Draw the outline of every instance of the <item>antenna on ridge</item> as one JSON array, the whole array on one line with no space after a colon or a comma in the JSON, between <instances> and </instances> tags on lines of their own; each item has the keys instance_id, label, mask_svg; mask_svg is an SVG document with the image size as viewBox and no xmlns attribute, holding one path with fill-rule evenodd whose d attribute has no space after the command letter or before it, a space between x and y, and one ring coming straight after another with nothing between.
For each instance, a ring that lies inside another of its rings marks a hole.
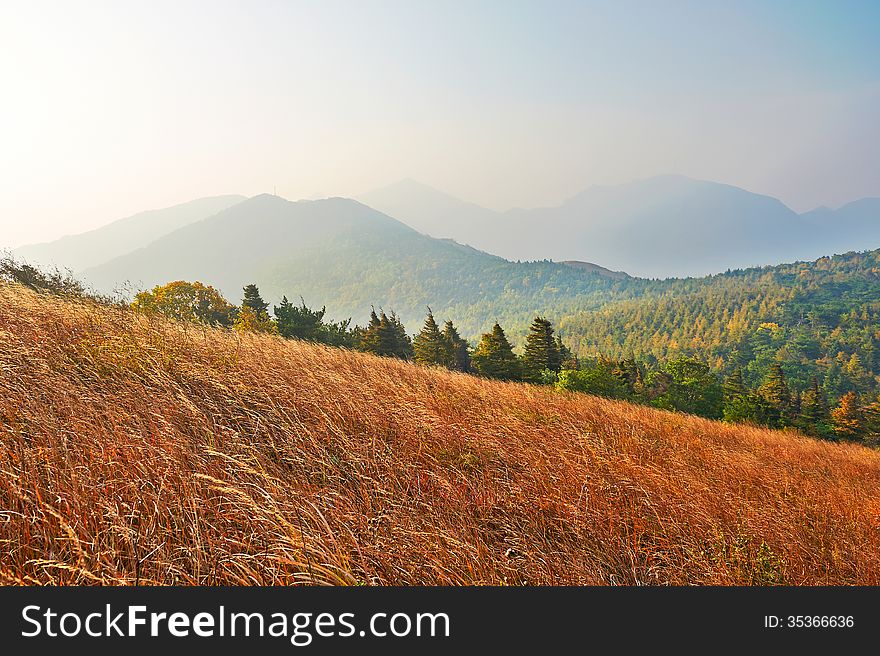
<instances>
[{"instance_id":1,"label":"antenna on ridge","mask_svg":"<svg viewBox=\"0 0 880 656\"><path fill-rule=\"evenodd\" d=\"M273 195L277 196L277 186L273 186Z\"/></svg>"}]
</instances>

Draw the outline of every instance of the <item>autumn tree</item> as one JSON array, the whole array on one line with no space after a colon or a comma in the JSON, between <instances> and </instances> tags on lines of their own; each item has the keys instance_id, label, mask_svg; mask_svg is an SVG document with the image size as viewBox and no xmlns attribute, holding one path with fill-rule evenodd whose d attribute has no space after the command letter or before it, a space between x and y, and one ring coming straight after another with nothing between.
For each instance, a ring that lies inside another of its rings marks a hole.
<instances>
[{"instance_id":1,"label":"autumn tree","mask_svg":"<svg viewBox=\"0 0 880 656\"><path fill-rule=\"evenodd\" d=\"M858 394L854 392L848 392L841 397L839 404L831 413L831 420L835 435L844 439L858 439L863 436L865 429L865 417L859 402Z\"/></svg>"},{"instance_id":2,"label":"autumn tree","mask_svg":"<svg viewBox=\"0 0 880 656\"><path fill-rule=\"evenodd\" d=\"M211 325L231 326L236 316L236 308L232 305L214 288L200 282L174 281L137 294L131 305L135 310L160 313L178 320L200 322Z\"/></svg>"},{"instance_id":3,"label":"autumn tree","mask_svg":"<svg viewBox=\"0 0 880 656\"><path fill-rule=\"evenodd\" d=\"M249 332L275 334L279 333L276 322L269 317L265 312L258 315L250 306L242 306L239 310L233 324L234 331L243 332Z\"/></svg>"},{"instance_id":4,"label":"autumn tree","mask_svg":"<svg viewBox=\"0 0 880 656\"><path fill-rule=\"evenodd\" d=\"M261 298L259 290L255 284L249 284L243 288L243 301L233 324L235 330L241 332L253 332L277 334L278 328L276 322L268 316L268 304Z\"/></svg>"}]
</instances>

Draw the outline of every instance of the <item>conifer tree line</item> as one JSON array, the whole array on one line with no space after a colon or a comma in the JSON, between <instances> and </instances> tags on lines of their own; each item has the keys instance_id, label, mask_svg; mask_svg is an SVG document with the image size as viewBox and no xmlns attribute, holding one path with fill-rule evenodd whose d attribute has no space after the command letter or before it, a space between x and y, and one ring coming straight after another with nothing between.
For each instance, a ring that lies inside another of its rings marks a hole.
<instances>
[{"instance_id":1,"label":"conifer tree line","mask_svg":"<svg viewBox=\"0 0 880 656\"><path fill-rule=\"evenodd\" d=\"M741 366L722 379L704 361L693 357L675 357L663 363L641 361L632 356L620 359L575 357L545 317L534 317L519 356L498 322L472 347L459 333L451 319L439 325L429 307L421 330L412 338L396 313L372 308L366 326L352 326L350 318L340 322L324 321L326 308L312 309L301 298L298 306L285 297L269 312L270 304L263 299L256 284L245 285L240 306L229 304L215 288L196 282L175 281L138 294L131 306L138 310L159 312L177 319L228 327L237 331L267 333L346 348L500 380L552 385L558 390L587 393L720 420L783 429L795 429L812 436L880 445L880 399L864 398L853 390L843 395L836 404L830 404L816 375L802 390L790 384L781 362L772 362L763 381L756 387L747 386Z\"/></svg>"}]
</instances>

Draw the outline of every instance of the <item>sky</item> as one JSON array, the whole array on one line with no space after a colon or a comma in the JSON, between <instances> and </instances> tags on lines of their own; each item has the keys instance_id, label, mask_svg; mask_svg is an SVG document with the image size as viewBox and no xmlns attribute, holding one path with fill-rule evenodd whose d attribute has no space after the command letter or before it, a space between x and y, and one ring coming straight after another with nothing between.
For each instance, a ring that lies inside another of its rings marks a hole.
<instances>
[{"instance_id":1,"label":"sky","mask_svg":"<svg viewBox=\"0 0 880 656\"><path fill-rule=\"evenodd\" d=\"M495 210L555 204L594 184L616 184L669 172L718 181L777 197L798 212L880 194L880 2L740 1L452 1L172 1L56 2L0 0L0 247L12 247L81 232L132 214L215 194L272 192L290 198L357 194L409 177Z\"/></svg>"}]
</instances>

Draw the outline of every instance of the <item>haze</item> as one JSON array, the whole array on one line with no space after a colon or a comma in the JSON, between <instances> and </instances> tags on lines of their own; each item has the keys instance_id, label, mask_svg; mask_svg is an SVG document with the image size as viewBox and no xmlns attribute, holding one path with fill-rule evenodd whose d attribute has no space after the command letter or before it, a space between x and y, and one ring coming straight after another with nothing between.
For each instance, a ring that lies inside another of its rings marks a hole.
<instances>
[{"instance_id":1,"label":"haze","mask_svg":"<svg viewBox=\"0 0 880 656\"><path fill-rule=\"evenodd\" d=\"M613 184L669 172L719 181L780 198L797 212L880 194L880 10L876 2L635 2L154 2L5 2L0 9L0 185L0 246L15 246L87 230L127 215L215 194L277 192L285 197L354 196L409 176L494 210L555 204L594 184Z\"/></svg>"}]
</instances>

